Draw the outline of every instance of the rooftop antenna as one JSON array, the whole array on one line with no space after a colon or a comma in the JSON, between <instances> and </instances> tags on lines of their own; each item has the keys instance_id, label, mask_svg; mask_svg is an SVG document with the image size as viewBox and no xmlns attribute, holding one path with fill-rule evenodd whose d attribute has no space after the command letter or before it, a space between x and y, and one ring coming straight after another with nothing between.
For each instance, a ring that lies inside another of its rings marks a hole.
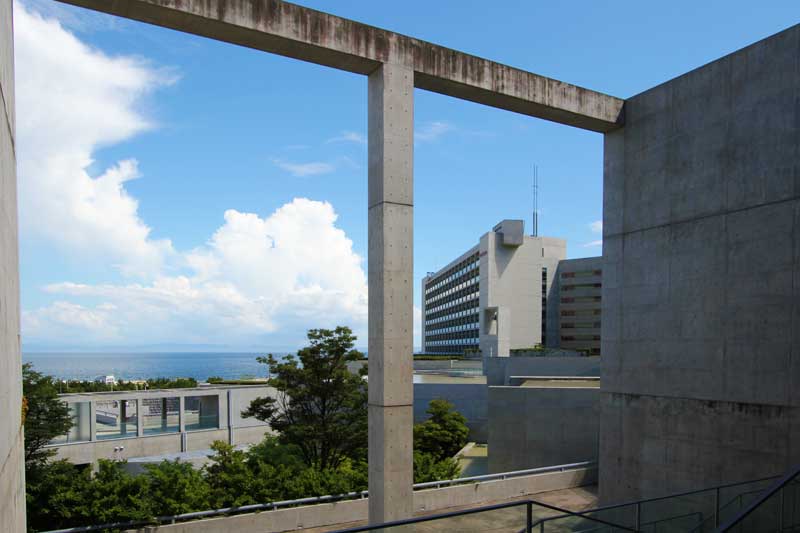
<instances>
[{"instance_id":1,"label":"rooftop antenna","mask_svg":"<svg viewBox=\"0 0 800 533\"><path fill-rule=\"evenodd\" d=\"M539 222L538 217L538 165L533 165L533 212L532 237L538 237L538 229L539 231L538 222Z\"/></svg>"}]
</instances>

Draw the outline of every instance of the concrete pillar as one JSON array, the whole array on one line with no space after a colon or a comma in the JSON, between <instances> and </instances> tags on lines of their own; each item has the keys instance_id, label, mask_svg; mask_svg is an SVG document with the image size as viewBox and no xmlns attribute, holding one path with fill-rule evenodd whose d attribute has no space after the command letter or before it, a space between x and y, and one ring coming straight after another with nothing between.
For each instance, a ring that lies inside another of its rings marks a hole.
<instances>
[{"instance_id":1,"label":"concrete pillar","mask_svg":"<svg viewBox=\"0 0 800 533\"><path fill-rule=\"evenodd\" d=\"M165 432L167 428L168 424L168 411L167 398L165 397L161 399L161 429ZM142 417L142 413L138 416Z\"/></svg>"},{"instance_id":2,"label":"concrete pillar","mask_svg":"<svg viewBox=\"0 0 800 533\"><path fill-rule=\"evenodd\" d=\"M186 431L185 426L185 396L181 395L179 398L179 433L183 433Z\"/></svg>"},{"instance_id":3,"label":"concrete pillar","mask_svg":"<svg viewBox=\"0 0 800 533\"><path fill-rule=\"evenodd\" d=\"M136 399L135 402L136 408L136 412L137 436L141 437L144 436L144 424L143 409L144 403L142 399Z\"/></svg>"},{"instance_id":4,"label":"concrete pillar","mask_svg":"<svg viewBox=\"0 0 800 533\"><path fill-rule=\"evenodd\" d=\"M368 267L369 309L368 332L369 378L369 522L376 523L411 517L413 510L412 490L413 478L412 435L413 411L412 359L413 345L413 70L394 64L385 64L369 75L369 160Z\"/></svg>"},{"instance_id":5,"label":"concrete pillar","mask_svg":"<svg viewBox=\"0 0 800 533\"><path fill-rule=\"evenodd\" d=\"M118 412L120 428L120 434L123 436L127 435L127 401L123 399L118 401Z\"/></svg>"},{"instance_id":6,"label":"concrete pillar","mask_svg":"<svg viewBox=\"0 0 800 533\"><path fill-rule=\"evenodd\" d=\"M97 440L97 417L96 402L91 400L90 405L90 441L93 441Z\"/></svg>"}]
</instances>

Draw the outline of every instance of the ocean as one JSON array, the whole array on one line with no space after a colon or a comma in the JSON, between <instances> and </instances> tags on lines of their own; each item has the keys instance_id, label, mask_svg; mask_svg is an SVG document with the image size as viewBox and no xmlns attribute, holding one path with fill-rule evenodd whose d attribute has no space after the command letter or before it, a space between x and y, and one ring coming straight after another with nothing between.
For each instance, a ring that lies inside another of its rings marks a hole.
<instances>
[{"instance_id":1,"label":"ocean","mask_svg":"<svg viewBox=\"0 0 800 533\"><path fill-rule=\"evenodd\" d=\"M213 376L231 379L254 377L266 377L267 371L266 366L258 363L255 358L266 353L211 353L207 352L157 353L46 353L32 352L23 354L23 362L31 362L36 371L62 379L92 380L99 376L114 375L117 380L143 379L161 377L191 377L201 381Z\"/></svg>"}]
</instances>

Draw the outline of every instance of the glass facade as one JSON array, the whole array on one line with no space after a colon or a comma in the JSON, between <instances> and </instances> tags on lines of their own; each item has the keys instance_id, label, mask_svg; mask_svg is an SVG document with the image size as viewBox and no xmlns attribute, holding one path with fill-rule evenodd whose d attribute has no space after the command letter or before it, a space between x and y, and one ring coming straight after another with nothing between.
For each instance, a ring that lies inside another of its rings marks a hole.
<instances>
[{"instance_id":1,"label":"glass facade","mask_svg":"<svg viewBox=\"0 0 800 533\"><path fill-rule=\"evenodd\" d=\"M136 437L138 432L138 423L137 402L134 400L110 400L96 402L96 438L99 440L132 437Z\"/></svg>"},{"instance_id":2,"label":"glass facade","mask_svg":"<svg viewBox=\"0 0 800 533\"><path fill-rule=\"evenodd\" d=\"M186 419L185 426L186 431L190 431L208 429L215 429L219 428L219 398L216 394L206 396L188 396L184 398L184 414Z\"/></svg>"},{"instance_id":3,"label":"glass facade","mask_svg":"<svg viewBox=\"0 0 800 533\"><path fill-rule=\"evenodd\" d=\"M425 284L425 327L424 350L429 353L459 354L468 349L477 349L479 345L479 252L475 252L430 280Z\"/></svg>"},{"instance_id":4,"label":"glass facade","mask_svg":"<svg viewBox=\"0 0 800 533\"><path fill-rule=\"evenodd\" d=\"M601 355L601 332L602 269L591 269L589 270L566 271L560 273L560 309L559 313L560 331L560 346L565 349L580 351L588 355Z\"/></svg>"},{"instance_id":5,"label":"glass facade","mask_svg":"<svg viewBox=\"0 0 800 533\"><path fill-rule=\"evenodd\" d=\"M142 411L141 416L144 435L150 435L179 432L180 428L180 401L178 397L166 397L164 398L142 399Z\"/></svg>"},{"instance_id":6,"label":"glass facade","mask_svg":"<svg viewBox=\"0 0 800 533\"><path fill-rule=\"evenodd\" d=\"M52 440L50 444L55 445L59 445L77 442L85 442L91 440L91 402L76 402L68 404L72 415L73 426L67 434L58 437Z\"/></svg>"}]
</instances>

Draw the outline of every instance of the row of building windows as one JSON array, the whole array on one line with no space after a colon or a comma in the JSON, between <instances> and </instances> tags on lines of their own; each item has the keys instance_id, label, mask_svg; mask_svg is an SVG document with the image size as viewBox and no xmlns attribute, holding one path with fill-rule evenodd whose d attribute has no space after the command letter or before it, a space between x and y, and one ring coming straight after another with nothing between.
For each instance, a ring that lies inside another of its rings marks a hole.
<instances>
[{"instance_id":1,"label":"row of building windows","mask_svg":"<svg viewBox=\"0 0 800 533\"><path fill-rule=\"evenodd\" d=\"M584 309L582 310L561 310L560 313L561 317L572 316L576 317L589 316L594 316L602 314L600 309Z\"/></svg>"},{"instance_id":2,"label":"row of building windows","mask_svg":"<svg viewBox=\"0 0 800 533\"><path fill-rule=\"evenodd\" d=\"M462 264L444 273L444 277L432 280L432 283L426 285L425 293L427 294L453 281L458 278L476 270L479 268L479 258L478 254L475 254Z\"/></svg>"},{"instance_id":3,"label":"row of building windows","mask_svg":"<svg viewBox=\"0 0 800 533\"><path fill-rule=\"evenodd\" d=\"M568 278L575 278L584 277L599 276L603 274L601 268L596 270L578 271L561 273L561 279Z\"/></svg>"},{"instance_id":4,"label":"row of building windows","mask_svg":"<svg viewBox=\"0 0 800 533\"><path fill-rule=\"evenodd\" d=\"M179 397L153 398L144 398L138 401L122 399L95 401L94 425L95 433L92 437L92 410L90 401L68 403L73 425L67 433L52 440L49 445L59 445L77 442L125 438L138 436L140 423L143 435L153 435L179 432L182 418L185 431L193 431L219 428L219 397L215 395L184 396L184 406L181 412Z\"/></svg>"},{"instance_id":5,"label":"row of building windows","mask_svg":"<svg viewBox=\"0 0 800 533\"><path fill-rule=\"evenodd\" d=\"M601 302L601 296L585 296L583 297L562 297L560 301L562 304L575 303L584 303Z\"/></svg>"},{"instance_id":6,"label":"row of building windows","mask_svg":"<svg viewBox=\"0 0 800 533\"><path fill-rule=\"evenodd\" d=\"M601 341L600 335L562 335L561 338L562 341Z\"/></svg>"},{"instance_id":7,"label":"row of building windows","mask_svg":"<svg viewBox=\"0 0 800 533\"><path fill-rule=\"evenodd\" d=\"M450 339L441 340L435 341L426 341L426 350L428 346L463 346L465 347L477 345L479 344L479 337L471 337L473 338Z\"/></svg>"},{"instance_id":8,"label":"row of building windows","mask_svg":"<svg viewBox=\"0 0 800 533\"><path fill-rule=\"evenodd\" d=\"M563 285L561 287L561 291L569 291L578 289L599 288L603 287L601 283L593 283L589 284L585 284Z\"/></svg>"},{"instance_id":9,"label":"row of building windows","mask_svg":"<svg viewBox=\"0 0 800 533\"><path fill-rule=\"evenodd\" d=\"M430 305L438 300L455 293L460 290L462 290L473 286L476 292L478 289L477 285L480 279L477 275L448 289L438 293L426 299L426 307Z\"/></svg>"},{"instance_id":10,"label":"row of building windows","mask_svg":"<svg viewBox=\"0 0 800 533\"><path fill-rule=\"evenodd\" d=\"M597 322L585 322L563 323L561 325L562 328L574 328L578 329L593 328L601 328L601 322Z\"/></svg>"},{"instance_id":11,"label":"row of building windows","mask_svg":"<svg viewBox=\"0 0 800 533\"><path fill-rule=\"evenodd\" d=\"M426 305L426 314L431 313L435 313L452 307L459 304L478 299L479 297L479 291L475 291L468 294L462 297L456 298L452 300L433 307L428 309Z\"/></svg>"},{"instance_id":12,"label":"row of building windows","mask_svg":"<svg viewBox=\"0 0 800 533\"><path fill-rule=\"evenodd\" d=\"M466 317L470 315L477 314L479 309L477 302L473 302L475 305L468 308L444 315L438 317L425 320L425 325L427 326L441 323ZM426 309L426 316L429 314Z\"/></svg>"},{"instance_id":13,"label":"row of building windows","mask_svg":"<svg viewBox=\"0 0 800 533\"><path fill-rule=\"evenodd\" d=\"M436 335L446 333L452 333L465 331L479 328L479 323L471 323L457 325L439 328L438 329L426 330L426 335Z\"/></svg>"}]
</instances>

